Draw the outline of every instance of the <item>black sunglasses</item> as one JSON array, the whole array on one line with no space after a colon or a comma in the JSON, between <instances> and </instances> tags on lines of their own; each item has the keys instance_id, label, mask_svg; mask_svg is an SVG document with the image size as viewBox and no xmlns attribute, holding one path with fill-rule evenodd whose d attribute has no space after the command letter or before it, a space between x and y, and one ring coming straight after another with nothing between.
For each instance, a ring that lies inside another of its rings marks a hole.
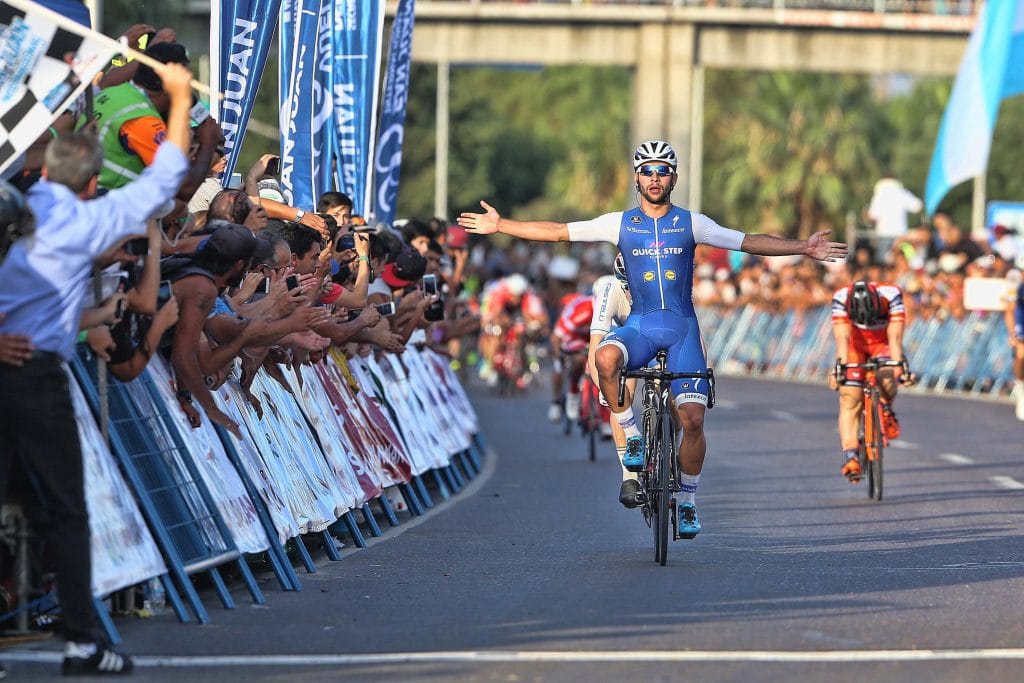
<instances>
[{"instance_id":1,"label":"black sunglasses","mask_svg":"<svg viewBox=\"0 0 1024 683\"><path fill-rule=\"evenodd\" d=\"M674 172L669 166L658 164L645 164L638 169L638 173L646 177L654 176L655 175L659 177L668 177Z\"/></svg>"}]
</instances>

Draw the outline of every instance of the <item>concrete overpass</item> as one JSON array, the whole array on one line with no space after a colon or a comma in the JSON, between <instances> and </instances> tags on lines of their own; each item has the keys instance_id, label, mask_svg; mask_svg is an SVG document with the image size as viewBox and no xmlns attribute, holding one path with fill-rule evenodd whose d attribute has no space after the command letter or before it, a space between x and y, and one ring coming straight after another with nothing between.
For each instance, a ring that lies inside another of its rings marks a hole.
<instances>
[{"instance_id":1,"label":"concrete overpass","mask_svg":"<svg viewBox=\"0 0 1024 683\"><path fill-rule=\"evenodd\" d=\"M690 158L690 173L681 175L678 189L691 208L700 208L701 139L705 68L940 75L955 75L975 17L790 9L780 6L770 9L632 5L533 4L423 0L417 2L412 60L439 65L437 215L446 215L447 99L448 68L452 65L597 65L624 66L633 69L633 109L631 138L659 137L671 141L682 156ZM392 17L397 3L388 2L388 16Z\"/></svg>"}]
</instances>

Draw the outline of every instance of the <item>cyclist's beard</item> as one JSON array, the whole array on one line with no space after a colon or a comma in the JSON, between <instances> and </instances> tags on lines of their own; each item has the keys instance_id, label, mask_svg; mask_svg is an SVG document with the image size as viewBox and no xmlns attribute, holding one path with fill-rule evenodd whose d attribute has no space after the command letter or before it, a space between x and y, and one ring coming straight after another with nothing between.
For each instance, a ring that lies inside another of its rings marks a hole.
<instances>
[{"instance_id":1,"label":"cyclist's beard","mask_svg":"<svg viewBox=\"0 0 1024 683\"><path fill-rule=\"evenodd\" d=\"M638 186L638 191L645 200L651 204L656 205L662 205L670 203L670 199L672 188L671 184L667 186L662 186L662 193L656 198L652 197L649 193Z\"/></svg>"}]
</instances>

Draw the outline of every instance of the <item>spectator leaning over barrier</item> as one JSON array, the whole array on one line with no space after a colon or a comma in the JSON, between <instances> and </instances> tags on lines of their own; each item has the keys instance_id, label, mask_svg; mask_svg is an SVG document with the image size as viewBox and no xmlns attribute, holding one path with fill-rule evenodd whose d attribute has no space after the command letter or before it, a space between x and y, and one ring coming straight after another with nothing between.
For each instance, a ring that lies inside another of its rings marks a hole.
<instances>
[{"instance_id":1,"label":"spectator leaning over barrier","mask_svg":"<svg viewBox=\"0 0 1024 683\"><path fill-rule=\"evenodd\" d=\"M1009 304L1006 318L1010 343L1013 349L1014 357L1014 373L1015 415L1018 420L1024 421L1024 282L1022 278L1024 274L1024 253L1017 255L1015 260L1017 271L1017 280L1015 296Z\"/></svg>"},{"instance_id":2,"label":"spectator leaning over barrier","mask_svg":"<svg viewBox=\"0 0 1024 683\"><path fill-rule=\"evenodd\" d=\"M392 331L400 337L404 342L408 342L414 330L429 323L423 317L426 309L437 297L426 297L416 285L425 273L426 261L420 254L410 248L397 255L395 260L384 267L382 278L391 289L391 295L396 304L395 314L389 321Z\"/></svg>"},{"instance_id":3,"label":"spectator leaning over barrier","mask_svg":"<svg viewBox=\"0 0 1024 683\"><path fill-rule=\"evenodd\" d=\"M91 581L91 556L88 514L85 502L81 448L63 364L73 356L79 319L94 258L123 237L141 231L144 221L175 195L185 177L190 139L188 115L191 100L190 73L181 65L165 65L159 71L169 102L166 138L138 180L94 200L99 175L103 167L103 149L94 137L80 133L63 135L49 144L42 179L28 193L28 203L38 223L35 237L16 242L0 266L0 332L29 338L33 351L20 367L0 363L0 492L6 487L8 469L15 454L38 482L46 506L28 505L25 510L31 515L46 507L45 519L36 520L37 530L45 536L56 567L66 642L63 664L64 673L122 674L132 670L131 659L113 652L96 632Z\"/></svg>"}]
</instances>

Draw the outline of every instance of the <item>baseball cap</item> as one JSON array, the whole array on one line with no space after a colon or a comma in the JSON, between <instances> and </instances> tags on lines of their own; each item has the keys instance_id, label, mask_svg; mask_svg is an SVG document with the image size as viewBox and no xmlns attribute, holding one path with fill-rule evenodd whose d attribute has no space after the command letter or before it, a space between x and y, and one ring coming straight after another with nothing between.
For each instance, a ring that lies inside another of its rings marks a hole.
<instances>
[{"instance_id":1,"label":"baseball cap","mask_svg":"<svg viewBox=\"0 0 1024 683\"><path fill-rule=\"evenodd\" d=\"M426 259L417 252L410 249L400 252L393 262L386 265L383 270L382 277L387 285L393 288L402 288L407 287L422 277L426 268Z\"/></svg>"},{"instance_id":2,"label":"baseball cap","mask_svg":"<svg viewBox=\"0 0 1024 683\"><path fill-rule=\"evenodd\" d=\"M469 238L469 234L463 227L456 225L452 225L447 228L447 238L446 245L450 248L460 249L465 248L468 244Z\"/></svg>"},{"instance_id":3,"label":"baseball cap","mask_svg":"<svg viewBox=\"0 0 1024 683\"><path fill-rule=\"evenodd\" d=\"M197 252L207 251L212 249L217 256L229 260L247 260L253 256L257 247L258 239L247 227L233 223L219 222L212 233L197 246Z\"/></svg>"}]
</instances>

